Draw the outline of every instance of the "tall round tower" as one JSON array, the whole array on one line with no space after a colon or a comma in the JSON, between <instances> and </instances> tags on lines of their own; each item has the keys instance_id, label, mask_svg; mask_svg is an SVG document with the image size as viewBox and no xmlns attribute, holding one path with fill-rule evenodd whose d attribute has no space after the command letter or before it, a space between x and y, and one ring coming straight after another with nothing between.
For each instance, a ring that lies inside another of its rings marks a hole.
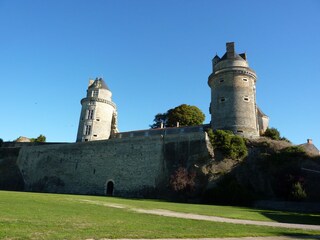
<instances>
[{"instance_id":1,"label":"tall round tower","mask_svg":"<svg viewBox=\"0 0 320 240\"><path fill-rule=\"evenodd\" d=\"M81 112L78 130L77 138L77 142L90 141L108 139L115 133L118 132L116 124L117 124L117 116L116 105L113 103L111 98L112 94L110 90L101 77L94 80L90 80L87 92L87 96L81 100L82 109Z\"/></svg>"},{"instance_id":2,"label":"tall round tower","mask_svg":"<svg viewBox=\"0 0 320 240\"><path fill-rule=\"evenodd\" d=\"M211 102L210 106L211 120L211 125L214 130L218 129L229 130L236 134L242 135L246 137L255 137L259 136L259 128L257 116L256 95L256 81L257 77L255 72L249 67L245 53L237 54L235 51L233 42L226 43L226 52L221 59L217 54L212 61L213 71L208 79L208 83L211 89Z\"/></svg>"}]
</instances>

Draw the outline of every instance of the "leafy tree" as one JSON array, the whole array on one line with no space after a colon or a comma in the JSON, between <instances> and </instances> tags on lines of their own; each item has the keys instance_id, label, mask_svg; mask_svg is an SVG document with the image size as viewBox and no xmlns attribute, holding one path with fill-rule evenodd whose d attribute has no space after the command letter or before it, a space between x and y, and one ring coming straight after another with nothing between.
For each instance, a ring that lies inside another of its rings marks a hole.
<instances>
[{"instance_id":1,"label":"leafy tree","mask_svg":"<svg viewBox=\"0 0 320 240\"><path fill-rule=\"evenodd\" d=\"M154 129L157 128L161 128L161 124L163 124L163 127L166 127L167 125L167 113L157 113L159 114L155 115L154 122L150 127Z\"/></svg>"},{"instance_id":2,"label":"leafy tree","mask_svg":"<svg viewBox=\"0 0 320 240\"><path fill-rule=\"evenodd\" d=\"M173 109L169 109L167 116L168 116L168 120L167 125L173 127L174 125L175 127L177 122L179 122L180 126L194 126L202 124L205 119L205 115L204 114L198 107L185 104L183 104Z\"/></svg>"},{"instance_id":3,"label":"leafy tree","mask_svg":"<svg viewBox=\"0 0 320 240\"><path fill-rule=\"evenodd\" d=\"M46 137L44 135L40 134L37 138L31 138L30 141L33 142L46 142Z\"/></svg>"},{"instance_id":4,"label":"leafy tree","mask_svg":"<svg viewBox=\"0 0 320 240\"><path fill-rule=\"evenodd\" d=\"M185 104L176 107L172 109L170 109L165 113L159 113L155 116L154 120L154 124L150 125L151 128L159 128L161 125L162 122L164 127L175 127L178 121L180 126L194 126L202 124L205 119L205 115L204 114L198 107Z\"/></svg>"}]
</instances>

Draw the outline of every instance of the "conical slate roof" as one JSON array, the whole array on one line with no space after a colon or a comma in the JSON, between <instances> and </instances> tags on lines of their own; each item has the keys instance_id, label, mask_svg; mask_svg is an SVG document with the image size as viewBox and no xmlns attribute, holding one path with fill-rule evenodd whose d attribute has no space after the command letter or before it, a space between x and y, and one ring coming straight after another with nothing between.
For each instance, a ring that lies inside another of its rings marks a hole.
<instances>
[{"instance_id":1,"label":"conical slate roof","mask_svg":"<svg viewBox=\"0 0 320 240\"><path fill-rule=\"evenodd\" d=\"M89 90L91 88L95 88L106 89L110 91L109 87L107 85L102 78L96 78L94 82L89 86Z\"/></svg>"}]
</instances>

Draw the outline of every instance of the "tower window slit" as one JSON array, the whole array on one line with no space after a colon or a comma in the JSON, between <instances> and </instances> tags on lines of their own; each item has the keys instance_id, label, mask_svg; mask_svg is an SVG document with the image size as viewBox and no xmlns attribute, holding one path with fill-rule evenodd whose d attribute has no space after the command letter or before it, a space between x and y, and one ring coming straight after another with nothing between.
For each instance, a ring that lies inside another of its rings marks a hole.
<instances>
[{"instance_id":1,"label":"tower window slit","mask_svg":"<svg viewBox=\"0 0 320 240\"><path fill-rule=\"evenodd\" d=\"M90 135L91 133L91 125L86 125L85 128L85 135Z\"/></svg>"},{"instance_id":2,"label":"tower window slit","mask_svg":"<svg viewBox=\"0 0 320 240\"><path fill-rule=\"evenodd\" d=\"M94 110L89 109L88 112L88 119L92 119L91 120L93 119L94 111Z\"/></svg>"},{"instance_id":3,"label":"tower window slit","mask_svg":"<svg viewBox=\"0 0 320 240\"><path fill-rule=\"evenodd\" d=\"M94 90L92 96L94 97L98 97L98 94L99 90Z\"/></svg>"}]
</instances>

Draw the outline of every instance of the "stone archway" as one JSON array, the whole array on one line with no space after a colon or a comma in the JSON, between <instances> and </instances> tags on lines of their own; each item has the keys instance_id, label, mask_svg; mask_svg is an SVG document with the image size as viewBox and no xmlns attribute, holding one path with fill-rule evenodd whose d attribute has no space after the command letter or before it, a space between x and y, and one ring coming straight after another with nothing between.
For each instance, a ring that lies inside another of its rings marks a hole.
<instances>
[{"instance_id":1,"label":"stone archway","mask_svg":"<svg viewBox=\"0 0 320 240\"><path fill-rule=\"evenodd\" d=\"M105 188L105 194L108 196L113 196L114 192L114 182L112 180L108 180L106 183Z\"/></svg>"}]
</instances>

